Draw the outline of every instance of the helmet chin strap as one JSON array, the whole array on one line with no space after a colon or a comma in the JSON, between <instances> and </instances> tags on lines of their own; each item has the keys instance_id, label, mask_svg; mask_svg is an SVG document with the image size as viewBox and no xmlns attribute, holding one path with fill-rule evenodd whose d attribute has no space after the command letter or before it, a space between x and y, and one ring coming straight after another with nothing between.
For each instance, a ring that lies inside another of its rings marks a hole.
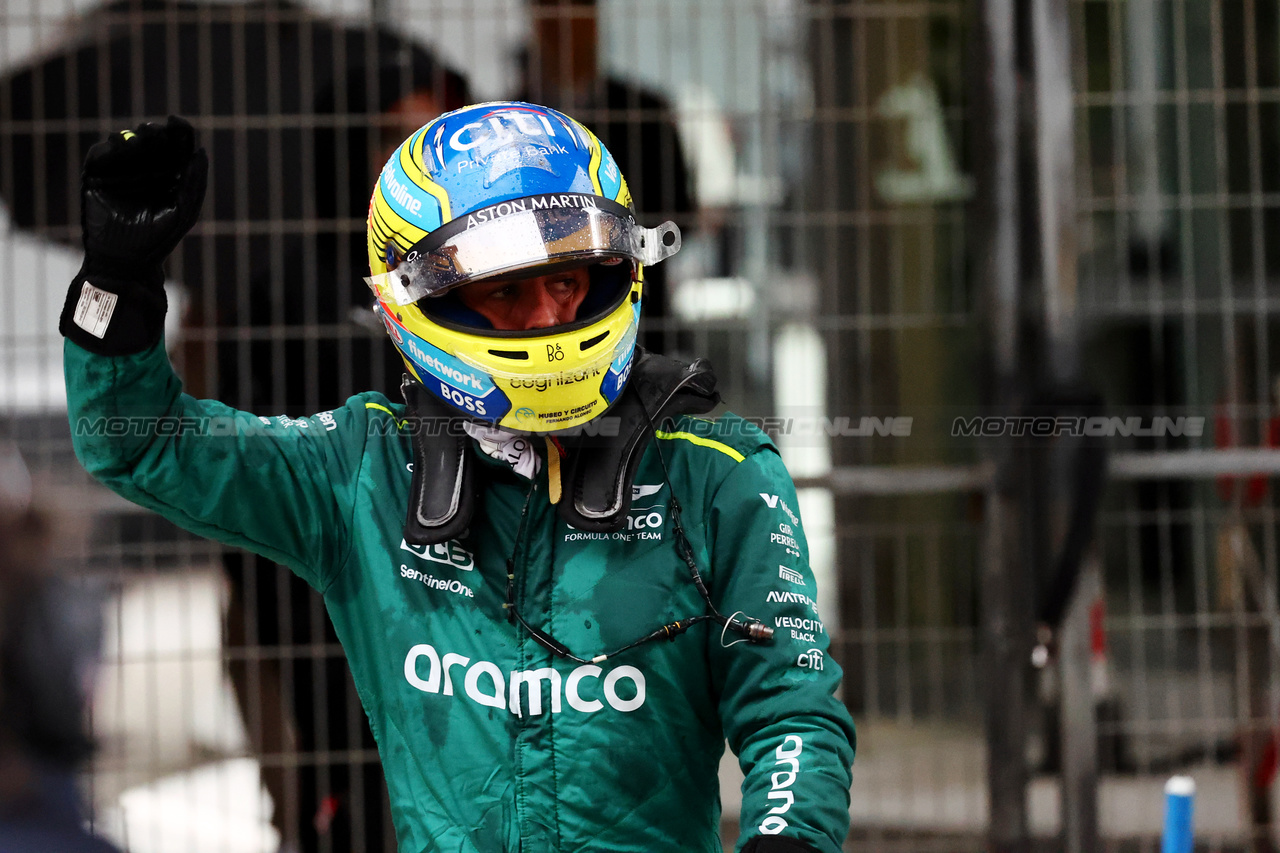
<instances>
[{"instance_id":1,"label":"helmet chin strap","mask_svg":"<svg viewBox=\"0 0 1280 853\"><path fill-rule=\"evenodd\" d=\"M601 418L616 418L617 429L599 429L596 435L581 434L563 439L564 458L557 458L559 500L555 505L561 518L573 528L589 532L612 532L623 528L631 501L633 480L645 448L653 436L654 426L671 417L709 412L719 401L714 374L705 359L689 363L637 349L630 379L622 395ZM427 393L418 382L407 378L401 388L407 404L414 465L404 537L412 545L434 545L464 535L470 523L475 501L475 477L469 437L463 430L424 429L417 425L425 420L437 424L450 417L462 420L461 416Z\"/></svg>"}]
</instances>

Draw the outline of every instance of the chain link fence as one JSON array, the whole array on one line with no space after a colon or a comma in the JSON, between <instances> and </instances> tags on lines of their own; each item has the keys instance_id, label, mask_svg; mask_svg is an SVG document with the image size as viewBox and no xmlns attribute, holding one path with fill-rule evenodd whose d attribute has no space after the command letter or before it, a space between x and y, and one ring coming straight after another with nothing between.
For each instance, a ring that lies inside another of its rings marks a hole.
<instances>
[{"instance_id":1,"label":"chain link fence","mask_svg":"<svg viewBox=\"0 0 1280 853\"><path fill-rule=\"evenodd\" d=\"M437 0L197 2L193 0L0 0L0 190L8 223L0 242L0 439L18 445L44 494L89 524L88 547L62 555L108 591L108 648L91 715L100 746L86 781L98 826L131 850L393 849L377 756L319 598L277 566L184 534L92 485L71 456L56 324L64 287L78 268L78 163L105 132L176 112L192 119L213 160L204 217L169 266L167 347L189 390L267 415L321 412L361 389L395 390L401 372L368 309L363 232L369 186L389 148L435 113L476 100L522 96L563 107L599 133L620 161L645 219L679 221L686 245L646 297L645 344L663 352L711 357L731 407L766 424L797 480L825 626L845 672L844 697L860 727L849 850L1155 849L1166 777L1187 772L1200 783L1199 840L1210 849L1270 849L1280 650L1273 474L1280 470L1280 358L1273 347L1280 232L1280 5L1274 0L1066 0L1062 3L830 0ZM1001 292L985 272L993 158L980 142L1012 114L1017 292ZM1045 183L1044 110L1052 105L1046 45L1066 49L1074 166L1065 184ZM1110 453L1110 479L1087 544L1070 560L1075 471L1101 445ZM993 634L992 577L1024 585L1021 613ZM724 768L725 840L736 836L735 769ZM994 749L993 721L1016 711L1015 752ZM1013 373L1000 368L1001 327L1021 330ZM1058 227L1076 271L1045 272ZM984 654L993 638L1007 640L1015 669L999 671ZM1002 19L1013 35L1002 67L991 32ZM1007 72L1014 84L993 101L978 84ZM1068 197L1072 221L1054 226L1045 204ZM1054 440L1039 440L1035 418L1050 419ZM1078 776L1081 731L1092 770ZM1092 815L1071 784L1087 780ZM1077 352L1053 348L1063 327Z\"/></svg>"}]
</instances>

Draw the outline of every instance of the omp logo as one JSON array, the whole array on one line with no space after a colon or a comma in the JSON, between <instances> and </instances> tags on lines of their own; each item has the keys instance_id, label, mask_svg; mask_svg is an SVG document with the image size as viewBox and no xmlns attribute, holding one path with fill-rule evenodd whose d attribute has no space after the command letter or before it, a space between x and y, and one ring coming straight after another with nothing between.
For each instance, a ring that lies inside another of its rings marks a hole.
<instances>
[{"instance_id":1,"label":"omp logo","mask_svg":"<svg viewBox=\"0 0 1280 853\"><path fill-rule=\"evenodd\" d=\"M792 510L785 501L776 495L765 493L758 493L768 507L772 509L780 506L784 512L793 524L799 525L800 521L798 517Z\"/></svg>"},{"instance_id":2,"label":"omp logo","mask_svg":"<svg viewBox=\"0 0 1280 853\"><path fill-rule=\"evenodd\" d=\"M477 704L497 708L506 708L515 716L544 714L542 684L547 683L550 695L549 710L552 714L561 713L564 701L573 710L584 713L596 713L607 705L618 712L629 713L643 707L646 697L646 682L642 671L632 666L617 666L605 674L601 667L591 664L579 665L566 676L551 667L505 673L495 664L487 661L472 662L469 657L453 653L439 654L431 644L417 644L409 650L404 663L404 676L411 686L425 693L454 695L454 673L459 671L465 695ZM619 691L620 682L630 682L630 689Z\"/></svg>"},{"instance_id":3,"label":"omp logo","mask_svg":"<svg viewBox=\"0 0 1280 853\"><path fill-rule=\"evenodd\" d=\"M470 571L474 569L474 556L456 542L452 541L425 546L410 546L402 538L400 549L411 553L421 559L453 567L463 571Z\"/></svg>"},{"instance_id":4,"label":"omp logo","mask_svg":"<svg viewBox=\"0 0 1280 853\"><path fill-rule=\"evenodd\" d=\"M766 796L772 800L783 800L782 804L770 808L767 816L758 827L759 831L768 835L779 835L788 825L787 821L781 816L788 812L794 801L794 795L790 789L798 776L799 768L799 761L803 748L803 739L797 735L787 735L775 751L775 765L785 768L771 773L771 789Z\"/></svg>"},{"instance_id":5,"label":"omp logo","mask_svg":"<svg viewBox=\"0 0 1280 853\"><path fill-rule=\"evenodd\" d=\"M404 345L404 337L397 324L391 321L385 313L383 313L383 321L391 336L397 345Z\"/></svg>"}]
</instances>

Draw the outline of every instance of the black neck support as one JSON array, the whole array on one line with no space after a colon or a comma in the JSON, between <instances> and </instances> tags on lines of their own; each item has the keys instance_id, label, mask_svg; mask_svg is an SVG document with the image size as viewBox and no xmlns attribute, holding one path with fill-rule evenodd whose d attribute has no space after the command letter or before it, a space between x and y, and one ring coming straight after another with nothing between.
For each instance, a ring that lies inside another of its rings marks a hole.
<instances>
[{"instance_id":1,"label":"black neck support","mask_svg":"<svg viewBox=\"0 0 1280 853\"><path fill-rule=\"evenodd\" d=\"M642 455L655 430L668 418L708 412L720 402L714 374L705 359L689 363L637 349L631 376L622 396L591 427L572 435L557 435L566 450L561 463L562 498L556 509L563 520L575 529L591 532L613 532L624 526L632 495L632 483ZM459 416L425 391L419 383L407 379L402 388L407 403L414 467L404 538L411 545L435 544L462 536L469 527L475 503L476 487L470 437L458 430L421 429L414 422Z\"/></svg>"}]
</instances>

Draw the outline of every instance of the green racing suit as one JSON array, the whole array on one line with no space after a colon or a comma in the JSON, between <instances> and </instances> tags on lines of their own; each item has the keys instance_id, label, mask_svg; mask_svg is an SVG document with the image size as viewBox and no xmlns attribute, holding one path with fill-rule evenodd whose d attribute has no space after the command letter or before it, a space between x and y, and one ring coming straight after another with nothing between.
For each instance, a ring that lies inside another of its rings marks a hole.
<instances>
[{"instance_id":1,"label":"green racing suit","mask_svg":"<svg viewBox=\"0 0 1280 853\"><path fill-rule=\"evenodd\" d=\"M319 591L340 639L381 754L400 850L475 853L563 851L719 851L718 766L726 738L744 773L739 847L756 835L786 835L835 853L847 832L854 726L835 692L841 675L820 617L792 482L769 438L741 418L681 419L656 433L639 466L626 528L616 533L586 533L565 525L549 502L545 469L531 482L477 451L480 486L471 530L446 544L414 548L401 538L413 466L403 407L374 392L357 395L340 408L305 418L260 417L183 394L161 343L133 356L98 356L68 341L65 351L69 411L77 456L89 471L116 492L197 534L252 551L286 565ZM671 642L650 642L608 659L583 665L553 656L506 616L508 560L512 561L515 606L522 617L586 659L618 648L669 622L703 613L706 607L674 547L668 506L674 494L681 503L685 530L719 611L758 618L777 632L771 644L752 644L705 621Z\"/></svg>"}]
</instances>

